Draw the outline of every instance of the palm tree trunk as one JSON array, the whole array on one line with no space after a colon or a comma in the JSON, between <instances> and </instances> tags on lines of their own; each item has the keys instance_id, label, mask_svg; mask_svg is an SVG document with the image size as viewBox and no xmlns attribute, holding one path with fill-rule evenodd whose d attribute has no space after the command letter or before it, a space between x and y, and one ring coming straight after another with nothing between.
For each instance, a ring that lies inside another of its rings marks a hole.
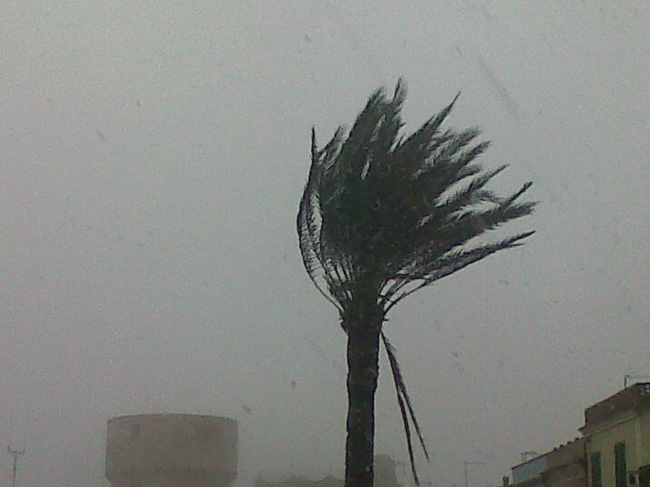
<instances>
[{"instance_id":1,"label":"palm tree trunk","mask_svg":"<svg viewBox=\"0 0 650 487\"><path fill-rule=\"evenodd\" d=\"M348 373L347 381L348 403L345 487L373 487L374 471L374 429L375 395L379 370L378 362L381 319L378 324L372 323L354 323L358 326L348 326L347 331L348 338L347 351Z\"/></svg>"}]
</instances>

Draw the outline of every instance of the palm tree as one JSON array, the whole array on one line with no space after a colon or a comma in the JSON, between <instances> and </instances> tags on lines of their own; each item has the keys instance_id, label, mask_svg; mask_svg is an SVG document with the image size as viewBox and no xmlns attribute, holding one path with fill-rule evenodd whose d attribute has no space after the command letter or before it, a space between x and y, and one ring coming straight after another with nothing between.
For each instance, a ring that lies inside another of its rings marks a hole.
<instances>
[{"instance_id":1,"label":"palm tree","mask_svg":"<svg viewBox=\"0 0 650 487\"><path fill-rule=\"evenodd\" d=\"M379 371L378 360L381 340L387 353L396 388L414 480L419 484L414 462L410 422L414 428L428 461L428 455L393 348L381 328L388 312L400 301L414 292L501 250L518 246L534 232L520 233L494 242L470 245L479 236L509 221L531 213L536 203L519 201L532 183L527 183L512 195L501 197L486 188L487 183L506 167L485 171L476 160L488 147L489 142L476 142L479 131L474 128L462 131L442 130L441 125L450 112L458 96L443 110L406 138L400 135L403 124L400 114L406 92L404 83L400 79L390 100L382 88L373 93L348 134L340 127L326 145L319 149L312 128L311 167L299 208L297 229L304 266L317 288L338 310L342 329L347 334L348 402L345 487L373 487L374 425L374 403Z\"/></svg>"}]
</instances>

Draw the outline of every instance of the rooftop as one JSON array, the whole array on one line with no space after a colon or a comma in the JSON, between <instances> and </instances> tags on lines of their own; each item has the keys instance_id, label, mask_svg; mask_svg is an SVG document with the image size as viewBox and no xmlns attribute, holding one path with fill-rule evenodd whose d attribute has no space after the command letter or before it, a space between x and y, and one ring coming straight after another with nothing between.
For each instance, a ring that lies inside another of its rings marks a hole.
<instances>
[{"instance_id":1,"label":"rooftop","mask_svg":"<svg viewBox=\"0 0 650 487\"><path fill-rule=\"evenodd\" d=\"M601 401L589 407L585 411L585 425L580 429L583 430L602 422L610 418L615 414L631 410L635 410L639 411L650 407L650 382L645 382L641 383L636 383Z\"/></svg>"}]
</instances>

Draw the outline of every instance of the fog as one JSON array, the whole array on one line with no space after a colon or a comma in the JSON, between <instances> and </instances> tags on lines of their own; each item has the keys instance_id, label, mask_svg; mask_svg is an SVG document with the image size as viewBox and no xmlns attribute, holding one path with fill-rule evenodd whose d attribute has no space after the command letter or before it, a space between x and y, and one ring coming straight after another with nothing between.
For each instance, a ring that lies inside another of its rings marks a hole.
<instances>
[{"instance_id":1,"label":"fog","mask_svg":"<svg viewBox=\"0 0 650 487\"><path fill-rule=\"evenodd\" d=\"M104 486L105 420L125 413L190 412L228 416L239 420L239 486L250 487L256 476L343 474L345 430L345 340L335 309L315 291L301 265L294 220L309 165L309 132L314 125L322 143L341 124L351 124L372 91L404 77L410 87L403 115L410 131L461 93L448 127L479 126L493 145L480 160L488 167L511 164L492 187L506 193L532 179L531 199L541 201L534 215L507 226L509 232L537 229L524 247L500 253L414 295L396 307L384 329L395 344L432 458L430 466L418 456L422 480L443 486L463 485L463 461L483 462L469 468L470 487L499 483L524 450L545 451L578 435L584 408L620 389L625 374L649 375L649 219L650 8L643 0L548 2L333 1L57 2L6 2L0 8L0 112L0 446L24 446L17 485ZM382 354L377 406L376 451L406 461L405 441L386 358ZM11 456L0 456L0 483L10 484Z\"/></svg>"}]
</instances>

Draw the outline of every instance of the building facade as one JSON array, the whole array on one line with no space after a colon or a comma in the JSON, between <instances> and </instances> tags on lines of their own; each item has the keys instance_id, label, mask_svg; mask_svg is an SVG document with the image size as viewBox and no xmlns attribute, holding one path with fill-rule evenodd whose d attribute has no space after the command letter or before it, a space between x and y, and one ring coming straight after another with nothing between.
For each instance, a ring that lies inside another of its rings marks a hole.
<instances>
[{"instance_id":1,"label":"building facade","mask_svg":"<svg viewBox=\"0 0 650 487\"><path fill-rule=\"evenodd\" d=\"M580 429L582 437L513 467L511 487L650 487L650 382L635 384L585 409L585 424Z\"/></svg>"},{"instance_id":2,"label":"building facade","mask_svg":"<svg viewBox=\"0 0 650 487\"><path fill-rule=\"evenodd\" d=\"M233 419L213 416L182 414L144 414L117 417L109 420L107 426L106 475L112 487L229 487L237 476L237 447L238 439L237 422Z\"/></svg>"},{"instance_id":3,"label":"building facade","mask_svg":"<svg viewBox=\"0 0 650 487\"><path fill-rule=\"evenodd\" d=\"M586 455L588 463L588 487L650 487L650 383L645 383L637 383L590 407L585 410L585 425L580 429L586 440Z\"/></svg>"},{"instance_id":4,"label":"building facade","mask_svg":"<svg viewBox=\"0 0 650 487\"><path fill-rule=\"evenodd\" d=\"M523 462L511 468L512 474L512 487L544 487L543 473L546 472L548 463L548 452Z\"/></svg>"},{"instance_id":5,"label":"building facade","mask_svg":"<svg viewBox=\"0 0 650 487\"><path fill-rule=\"evenodd\" d=\"M587 483L587 466L585 450L586 446L586 442L584 438L578 438L549 452L548 457L548 466L545 475L545 485L548 487L586 487Z\"/></svg>"},{"instance_id":6,"label":"building facade","mask_svg":"<svg viewBox=\"0 0 650 487\"><path fill-rule=\"evenodd\" d=\"M586 477L585 442L582 437L575 440L513 467L512 471L513 487L586 487Z\"/></svg>"}]
</instances>

